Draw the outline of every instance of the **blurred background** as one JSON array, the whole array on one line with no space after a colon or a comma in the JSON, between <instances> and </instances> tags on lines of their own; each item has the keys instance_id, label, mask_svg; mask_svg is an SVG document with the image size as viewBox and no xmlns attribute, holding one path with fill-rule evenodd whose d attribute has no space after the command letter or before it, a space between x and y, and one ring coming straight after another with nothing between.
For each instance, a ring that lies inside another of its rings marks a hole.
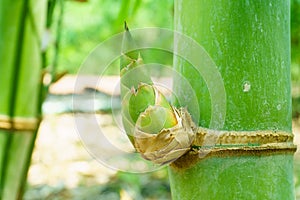
<instances>
[{"instance_id":1,"label":"blurred background","mask_svg":"<svg viewBox=\"0 0 300 200\"><path fill-rule=\"evenodd\" d=\"M81 65L92 50L103 41L122 31L125 18L130 28L159 27L173 29L173 0L158 1L154 0L127 0L119 1L97 0L48 0L49 7L47 24L48 28L44 39L48 45L45 57L46 70L52 73L55 80L49 88L49 93L43 105L43 112L44 118L40 126L32 161L29 171L27 187L24 198L28 200L41 199L119 199L127 200L132 199L170 199L170 192L166 168L162 168L153 172L139 174L120 172L100 164L86 150L78 134L74 118L86 118L87 122L92 112L96 111L99 119L108 129L112 129L116 126L111 111L111 98L114 98L113 89L106 91L102 88L91 88L91 85L82 85L82 90L74 94L75 77ZM291 71L292 77L293 112L293 127L296 143L300 145L300 0L291 0L291 35L292 57ZM152 61L172 66L172 55L152 52L150 56L146 50L143 55L147 63ZM87 100L93 98L97 89L96 98L100 102L95 111L83 106L75 110L72 106L72 99ZM295 176L296 195L300 200L300 154L299 149L295 155ZM119 68L118 61L112 63L110 68L104 74L113 77L106 82L116 82L112 75L118 75ZM86 132L93 131L94 127L86 125Z\"/></svg>"}]
</instances>

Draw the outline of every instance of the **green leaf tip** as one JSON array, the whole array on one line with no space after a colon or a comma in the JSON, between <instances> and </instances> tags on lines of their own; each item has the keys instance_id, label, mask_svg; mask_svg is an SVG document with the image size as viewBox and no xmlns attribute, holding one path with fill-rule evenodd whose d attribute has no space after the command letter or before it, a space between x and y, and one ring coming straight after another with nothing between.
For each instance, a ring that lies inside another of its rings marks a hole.
<instances>
[{"instance_id":1,"label":"green leaf tip","mask_svg":"<svg viewBox=\"0 0 300 200\"><path fill-rule=\"evenodd\" d=\"M125 31L129 31L129 29L126 21L124 21L124 27Z\"/></svg>"}]
</instances>

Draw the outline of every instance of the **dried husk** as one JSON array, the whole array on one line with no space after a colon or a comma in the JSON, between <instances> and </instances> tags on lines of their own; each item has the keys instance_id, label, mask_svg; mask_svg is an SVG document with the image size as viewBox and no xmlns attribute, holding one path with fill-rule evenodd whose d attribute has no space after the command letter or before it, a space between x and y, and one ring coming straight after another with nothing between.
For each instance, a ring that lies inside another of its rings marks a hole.
<instances>
[{"instance_id":1,"label":"dried husk","mask_svg":"<svg viewBox=\"0 0 300 200\"><path fill-rule=\"evenodd\" d=\"M193 122L191 117L186 108L177 109L173 107L174 112L178 122L174 127L163 129L157 134L152 134L146 133L142 131L136 125L134 133L134 144L137 151L141 153L142 157L153 162L157 164L166 164L170 163L174 161L183 155L190 150L193 141L195 137L195 132L196 126Z\"/></svg>"}]
</instances>

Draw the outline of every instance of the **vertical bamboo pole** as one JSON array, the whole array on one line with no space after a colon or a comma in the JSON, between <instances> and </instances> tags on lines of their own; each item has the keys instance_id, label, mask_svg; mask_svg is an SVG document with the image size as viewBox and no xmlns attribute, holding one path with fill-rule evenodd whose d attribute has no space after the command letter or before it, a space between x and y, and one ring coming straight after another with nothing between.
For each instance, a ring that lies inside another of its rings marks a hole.
<instances>
[{"instance_id":1,"label":"vertical bamboo pole","mask_svg":"<svg viewBox=\"0 0 300 200\"><path fill-rule=\"evenodd\" d=\"M15 1L1 0L0 11L0 60L1 64L0 71L0 159L0 199L6 200L21 199L26 181L26 178L39 121L40 114L39 113L40 100L41 72L42 63L41 54L41 36L43 31L45 19L46 4L46 0L40 1L21 0Z\"/></svg>"},{"instance_id":2,"label":"vertical bamboo pole","mask_svg":"<svg viewBox=\"0 0 300 200\"><path fill-rule=\"evenodd\" d=\"M193 38L205 48L216 64L223 78L227 97L227 113L223 130L236 131L240 133L244 131L251 131L268 130L276 134L276 131L284 131L291 134L290 50L290 2L286 0L215 0L211 1L201 0L175 0L175 29ZM216 156L211 156L199 161L192 167L185 169L170 167L169 171L173 199L187 200L196 199L294 199L293 168L293 157L292 153L281 152L277 153L270 150L268 154L227 154ZM208 90L200 76L196 76L193 68L186 62L179 59L175 59L174 65L191 83L198 95L199 107L201 112L199 125L208 127L210 122L211 101ZM177 48L184 48L183 44L176 44ZM183 89L178 84L175 88Z\"/></svg>"}]
</instances>

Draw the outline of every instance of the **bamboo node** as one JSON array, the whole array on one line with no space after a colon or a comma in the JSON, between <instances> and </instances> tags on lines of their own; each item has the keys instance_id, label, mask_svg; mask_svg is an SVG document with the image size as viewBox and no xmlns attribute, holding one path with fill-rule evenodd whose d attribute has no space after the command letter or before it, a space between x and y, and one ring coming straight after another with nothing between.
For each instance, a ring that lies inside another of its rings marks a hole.
<instances>
[{"instance_id":1,"label":"bamboo node","mask_svg":"<svg viewBox=\"0 0 300 200\"><path fill-rule=\"evenodd\" d=\"M196 131L196 137L193 143L194 146L202 146L208 143L208 137L210 141L212 139L214 139L213 143L216 144L222 145L229 144L237 144L241 145L254 144L258 144L260 145L270 143L272 143L293 142L293 134L283 131L266 130L252 131L220 131L212 130L200 127L198 127Z\"/></svg>"},{"instance_id":2,"label":"bamboo node","mask_svg":"<svg viewBox=\"0 0 300 200\"><path fill-rule=\"evenodd\" d=\"M37 118L32 118L18 117L14 117L12 118L8 116L4 115L0 115L0 130L11 131L35 131L38 127L40 120Z\"/></svg>"},{"instance_id":3,"label":"bamboo node","mask_svg":"<svg viewBox=\"0 0 300 200\"><path fill-rule=\"evenodd\" d=\"M195 131L196 135L191 147L191 150L179 158L170 165L176 169L185 169L190 167L202 160L206 159L210 157L226 157L249 156L265 156L279 154L292 154L296 151L297 147L293 143L293 134L285 131L264 130L252 131L218 131L205 128L199 126Z\"/></svg>"}]
</instances>

